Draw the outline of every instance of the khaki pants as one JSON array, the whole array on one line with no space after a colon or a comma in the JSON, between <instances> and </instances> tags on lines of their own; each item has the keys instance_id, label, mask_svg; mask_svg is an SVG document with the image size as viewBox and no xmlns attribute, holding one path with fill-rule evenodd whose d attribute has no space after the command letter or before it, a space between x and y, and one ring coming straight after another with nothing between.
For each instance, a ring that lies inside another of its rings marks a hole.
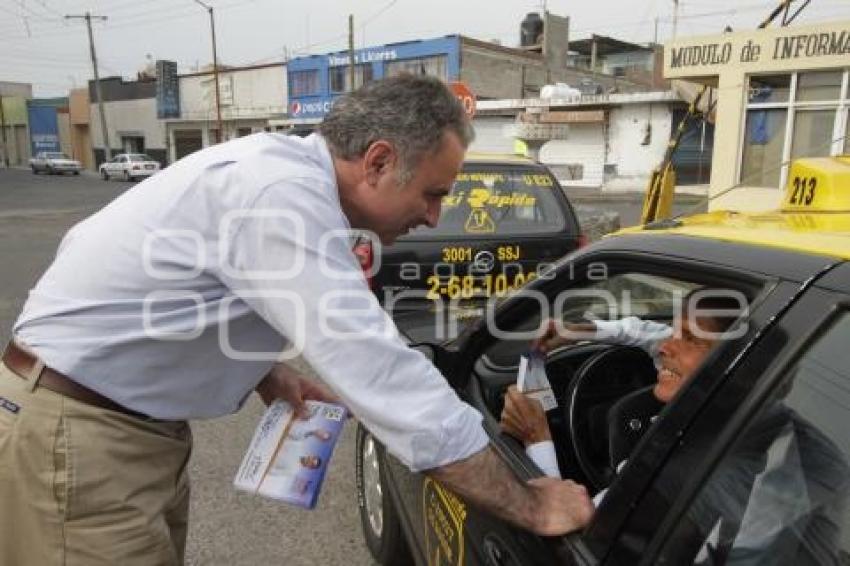
<instances>
[{"instance_id":1,"label":"khaki pants","mask_svg":"<svg viewBox=\"0 0 850 566\"><path fill-rule=\"evenodd\" d=\"M0 364L0 565L28 566L167 565L182 564L188 523L189 485L186 467L191 448L191 435L186 422L149 421L88 405L35 386Z\"/></svg>"}]
</instances>

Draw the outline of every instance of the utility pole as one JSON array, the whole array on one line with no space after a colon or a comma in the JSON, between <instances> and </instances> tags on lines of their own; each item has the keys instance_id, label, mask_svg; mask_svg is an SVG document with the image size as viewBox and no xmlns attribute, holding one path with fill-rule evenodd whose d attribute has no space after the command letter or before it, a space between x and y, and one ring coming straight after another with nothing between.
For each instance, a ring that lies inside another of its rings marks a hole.
<instances>
[{"instance_id":1,"label":"utility pole","mask_svg":"<svg viewBox=\"0 0 850 566\"><path fill-rule=\"evenodd\" d=\"M679 0L673 0L674 7L672 27L672 37L674 40L677 36L678 21L679 7Z\"/></svg>"},{"instance_id":2,"label":"utility pole","mask_svg":"<svg viewBox=\"0 0 850 566\"><path fill-rule=\"evenodd\" d=\"M111 147L109 139L100 81L99 76L98 67L91 23L92 19L103 21L109 19L105 16L94 16L87 12L83 15L66 15L64 19L85 19L87 27L90 50L90 54L93 68L96 96L98 100L98 105L104 145L104 151L105 161L110 161L112 157Z\"/></svg>"},{"instance_id":3,"label":"utility pole","mask_svg":"<svg viewBox=\"0 0 850 566\"><path fill-rule=\"evenodd\" d=\"M659 18L656 16L654 20L654 38L653 42L656 46L658 43L658 34Z\"/></svg>"},{"instance_id":4,"label":"utility pole","mask_svg":"<svg viewBox=\"0 0 850 566\"><path fill-rule=\"evenodd\" d=\"M213 7L206 4L200 0L193 0L198 4L208 11L210 19L213 60L213 71L215 87L215 99L217 123L217 128L216 143L220 143L223 139L224 134L223 130L221 114L220 96L219 73L217 61L217 53L214 14Z\"/></svg>"},{"instance_id":5,"label":"utility pole","mask_svg":"<svg viewBox=\"0 0 850 566\"><path fill-rule=\"evenodd\" d=\"M8 169L10 164L8 154L8 150L6 130L6 126L2 95L0 95L0 131L2 135L3 162Z\"/></svg>"},{"instance_id":6,"label":"utility pole","mask_svg":"<svg viewBox=\"0 0 850 566\"><path fill-rule=\"evenodd\" d=\"M349 75L351 91L355 91L355 71L354 48L354 18L353 14L349 14L348 22L349 24L348 43L349 51Z\"/></svg>"}]
</instances>

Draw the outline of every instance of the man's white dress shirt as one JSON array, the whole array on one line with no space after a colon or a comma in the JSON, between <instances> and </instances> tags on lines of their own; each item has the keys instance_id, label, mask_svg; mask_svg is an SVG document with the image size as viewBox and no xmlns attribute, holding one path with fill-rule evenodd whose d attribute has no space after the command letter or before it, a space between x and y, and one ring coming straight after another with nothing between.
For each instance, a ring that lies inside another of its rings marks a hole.
<instances>
[{"instance_id":1,"label":"man's white dress shirt","mask_svg":"<svg viewBox=\"0 0 850 566\"><path fill-rule=\"evenodd\" d=\"M665 324L640 319L636 317L629 317L612 321L593 321L596 327L595 335L590 339L597 342L638 347L646 351L653 359L658 367L658 349L661 343L672 335L672 328ZM526 447L526 453L529 457L547 476L557 478L561 477L553 442L549 440L531 444ZM594 499L594 503L598 506L607 490L602 490ZM617 472L623 464L619 463Z\"/></svg>"},{"instance_id":2,"label":"man's white dress shirt","mask_svg":"<svg viewBox=\"0 0 850 566\"><path fill-rule=\"evenodd\" d=\"M256 134L196 152L142 182L67 232L54 261L31 292L13 334L53 368L130 409L161 419L209 418L236 412L284 349L294 346L350 409L400 459L417 471L471 456L488 443L478 412L458 399L436 368L421 354L405 346L392 321L370 293L350 245L348 222L341 209L332 158L321 136L301 138L273 134Z\"/></svg>"}]
</instances>

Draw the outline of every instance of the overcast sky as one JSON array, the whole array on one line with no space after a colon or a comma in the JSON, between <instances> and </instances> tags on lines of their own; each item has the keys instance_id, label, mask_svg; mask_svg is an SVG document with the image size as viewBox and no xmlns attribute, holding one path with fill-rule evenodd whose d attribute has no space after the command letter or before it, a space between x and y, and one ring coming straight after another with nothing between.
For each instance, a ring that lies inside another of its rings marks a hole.
<instances>
[{"instance_id":1,"label":"overcast sky","mask_svg":"<svg viewBox=\"0 0 850 566\"><path fill-rule=\"evenodd\" d=\"M65 21L63 15L90 12L108 17L108 21L93 23L101 76L121 75L130 79L150 59L176 59L181 73L212 61L208 15L194 0L0 0L0 81L32 82L36 96L66 95L69 88L83 85L92 76L84 21ZM281 61L284 57L332 51L347 48L347 14L355 16L355 44L359 47L459 33L483 40L498 39L506 46L517 46L520 22L527 12L542 10L544 2L531 0L207 0L215 9L219 58L222 64L235 65ZM591 1L547 0L546 7L552 13L570 16L571 40L595 33L641 43L653 40L657 18L660 43L671 37L673 0L599 0ZM680 0L679 36L720 32L727 24L738 30L754 28L779 2L771 0ZM797 21L801 23L850 20L850 0L813 0Z\"/></svg>"}]
</instances>

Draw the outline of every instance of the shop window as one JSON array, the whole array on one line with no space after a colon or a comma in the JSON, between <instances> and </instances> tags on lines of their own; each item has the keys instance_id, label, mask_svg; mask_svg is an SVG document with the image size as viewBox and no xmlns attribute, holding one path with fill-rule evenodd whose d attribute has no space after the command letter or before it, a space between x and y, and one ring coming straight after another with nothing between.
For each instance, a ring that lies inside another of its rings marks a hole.
<instances>
[{"instance_id":1,"label":"shop window","mask_svg":"<svg viewBox=\"0 0 850 566\"><path fill-rule=\"evenodd\" d=\"M797 110L795 115L791 157L794 159L798 158L828 155L834 128L836 114L834 110L804 110Z\"/></svg>"},{"instance_id":2,"label":"shop window","mask_svg":"<svg viewBox=\"0 0 850 566\"><path fill-rule=\"evenodd\" d=\"M750 103L770 103L787 102L789 98L791 79L791 75L772 75L766 76L750 77L748 99Z\"/></svg>"},{"instance_id":3,"label":"shop window","mask_svg":"<svg viewBox=\"0 0 850 566\"><path fill-rule=\"evenodd\" d=\"M785 133L787 109L764 109L762 110L750 110L747 114L741 176L741 181L744 185L773 187L779 186Z\"/></svg>"},{"instance_id":4,"label":"shop window","mask_svg":"<svg viewBox=\"0 0 850 566\"><path fill-rule=\"evenodd\" d=\"M330 91L333 93L339 93L351 91L350 84L350 69L348 65L344 66L331 67L329 70L329 79ZM371 64L361 64L355 66L355 89L374 80L373 73L373 68Z\"/></svg>"},{"instance_id":5,"label":"shop window","mask_svg":"<svg viewBox=\"0 0 850 566\"><path fill-rule=\"evenodd\" d=\"M290 97L296 97L309 96L319 94L320 89L319 78L319 73L317 69L309 70L293 71L289 73L289 93Z\"/></svg>"},{"instance_id":6,"label":"shop window","mask_svg":"<svg viewBox=\"0 0 850 566\"><path fill-rule=\"evenodd\" d=\"M448 80L447 55L438 55L427 57L390 61L385 64L385 75L389 77L401 74L426 75L436 77L443 80Z\"/></svg>"},{"instance_id":7,"label":"shop window","mask_svg":"<svg viewBox=\"0 0 850 566\"><path fill-rule=\"evenodd\" d=\"M847 150L848 121L845 117L850 103L850 93L842 89L848 82L848 70L805 72L781 75L753 76L749 78L746 120L741 160L740 181L743 185L781 188L786 181L790 163L793 159L834 155Z\"/></svg>"},{"instance_id":8,"label":"shop window","mask_svg":"<svg viewBox=\"0 0 850 566\"><path fill-rule=\"evenodd\" d=\"M842 77L843 73L839 71L831 71L827 72L818 72L800 73L798 77L796 100L799 102L814 101L837 101L841 96Z\"/></svg>"}]
</instances>

